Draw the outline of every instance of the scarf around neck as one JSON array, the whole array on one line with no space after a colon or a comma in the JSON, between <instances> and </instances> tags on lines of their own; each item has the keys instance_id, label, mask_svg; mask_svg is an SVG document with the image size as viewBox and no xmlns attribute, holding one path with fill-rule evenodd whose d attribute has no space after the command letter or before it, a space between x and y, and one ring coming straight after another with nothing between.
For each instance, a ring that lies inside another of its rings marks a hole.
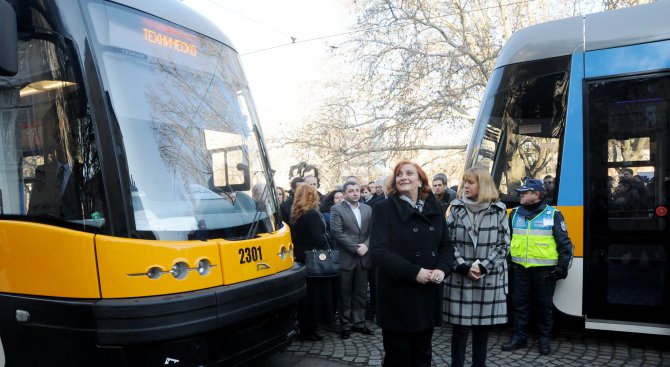
<instances>
[{"instance_id":1,"label":"scarf around neck","mask_svg":"<svg viewBox=\"0 0 670 367\"><path fill-rule=\"evenodd\" d=\"M401 200L406 202L409 204L420 213L422 213L425 202L421 199L418 199L416 203L415 203L408 197L400 193L399 197Z\"/></svg>"},{"instance_id":2,"label":"scarf around neck","mask_svg":"<svg viewBox=\"0 0 670 367\"><path fill-rule=\"evenodd\" d=\"M469 200L464 194L461 199L465 205L466 211L469 217L472 224L472 229L475 235L478 234L482 219L485 211L491 204L491 202L487 202L479 203L470 199Z\"/></svg>"}]
</instances>

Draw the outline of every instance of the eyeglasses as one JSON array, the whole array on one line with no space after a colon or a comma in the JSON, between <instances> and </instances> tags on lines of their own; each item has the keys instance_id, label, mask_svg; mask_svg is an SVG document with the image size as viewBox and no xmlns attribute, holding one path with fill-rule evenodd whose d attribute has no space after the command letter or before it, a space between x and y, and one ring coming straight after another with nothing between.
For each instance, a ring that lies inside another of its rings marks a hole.
<instances>
[{"instance_id":1,"label":"eyeglasses","mask_svg":"<svg viewBox=\"0 0 670 367\"><path fill-rule=\"evenodd\" d=\"M544 184L552 184L556 182L552 180L550 181L544 181Z\"/></svg>"}]
</instances>

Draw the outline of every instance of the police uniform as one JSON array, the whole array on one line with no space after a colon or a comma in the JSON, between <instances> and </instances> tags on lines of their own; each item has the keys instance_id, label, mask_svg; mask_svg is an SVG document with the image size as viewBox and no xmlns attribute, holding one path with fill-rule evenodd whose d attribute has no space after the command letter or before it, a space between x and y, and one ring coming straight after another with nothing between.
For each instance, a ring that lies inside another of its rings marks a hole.
<instances>
[{"instance_id":1,"label":"police uniform","mask_svg":"<svg viewBox=\"0 0 670 367\"><path fill-rule=\"evenodd\" d=\"M569 238L564 218L559 210L540 200L540 203L519 207L512 210L509 217L512 234L510 255L512 260L512 298L514 333L511 341L502 346L502 350L511 351L526 346L530 308L535 306L538 328L538 342L541 354L550 354L549 340L553 324L552 309L556 280L567 278L567 272L572 256L572 244ZM517 191L544 191L539 180L527 180L523 187Z\"/></svg>"}]
</instances>

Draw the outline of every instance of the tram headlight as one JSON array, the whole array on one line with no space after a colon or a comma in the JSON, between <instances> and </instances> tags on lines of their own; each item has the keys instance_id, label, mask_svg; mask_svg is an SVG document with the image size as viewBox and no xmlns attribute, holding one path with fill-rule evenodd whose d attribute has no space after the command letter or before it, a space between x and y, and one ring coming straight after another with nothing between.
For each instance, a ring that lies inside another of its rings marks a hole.
<instances>
[{"instance_id":1,"label":"tram headlight","mask_svg":"<svg viewBox=\"0 0 670 367\"><path fill-rule=\"evenodd\" d=\"M198 272L201 276L205 276L209 274L211 270L211 265L210 261L206 259L203 259L198 262L197 270Z\"/></svg>"},{"instance_id":2,"label":"tram headlight","mask_svg":"<svg viewBox=\"0 0 670 367\"><path fill-rule=\"evenodd\" d=\"M188 266L186 263L182 262L177 262L179 263L174 264L171 270L173 277L180 280L185 278L187 276L188 270Z\"/></svg>"},{"instance_id":3,"label":"tram headlight","mask_svg":"<svg viewBox=\"0 0 670 367\"><path fill-rule=\"evenodd\" d=\"M147 271L146 275L151 279L156 279L160 278L163 272L161 268L154 266L156 267L152 267Z\"/></svg>"},{"instance_id":4,"label":"tram headlight","mask_svg":"<svg viewBox=\"0 0 670 367\"><path fill-rule=\"evenodd\" d=\"M279 255L281 260L283 261L287 258L288 252L286 248L287 247L282 246Z\"/></svg>"}]
</instances>

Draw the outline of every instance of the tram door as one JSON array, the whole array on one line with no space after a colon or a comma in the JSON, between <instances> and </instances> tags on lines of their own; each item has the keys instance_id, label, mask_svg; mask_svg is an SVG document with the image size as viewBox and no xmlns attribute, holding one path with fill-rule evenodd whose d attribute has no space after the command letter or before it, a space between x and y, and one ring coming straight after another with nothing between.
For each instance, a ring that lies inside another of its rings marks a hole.
<instances>
[{"instance_id":1,"label":"tram door","mask_svg":"<svg viewBox=\"0 0 670 367\"><path fill-rule=\"evenodd\" d=\"M670 227L668 211L670 187L670 74L648 74L615 79L591 80L587 82L585 148L587 182L586 213L584 314L590 319L616 320L640 323L670 324Z\"/></svg>"}]
</instances>

